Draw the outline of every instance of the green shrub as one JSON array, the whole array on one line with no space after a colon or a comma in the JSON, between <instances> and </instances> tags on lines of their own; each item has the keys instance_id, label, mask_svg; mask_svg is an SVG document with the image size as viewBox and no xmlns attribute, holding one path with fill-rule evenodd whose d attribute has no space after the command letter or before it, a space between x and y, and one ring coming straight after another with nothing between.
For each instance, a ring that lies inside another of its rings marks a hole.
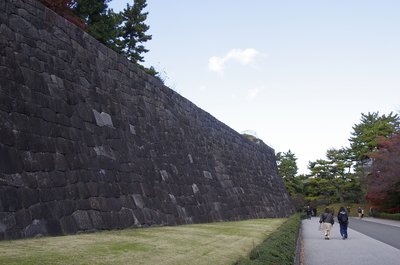
<instances>
[{"instance_id":1,"label":"green shrub","mask_svg":"<svg viewBox=\"0 0 400 265\"><path fill-rule=\"evenodd\" d=\"M249 260L243 263L237 263L243 265L248 265L277 264L293 264L295 258L296 252L297 241L299 234L301 223L301 219L306 217L304 213L298 213L291 216L278 230L273 233L262 243L253 249L249 256Z\"/></svg>"},{"instance_id":2,"label":"green shrub","mask_svg":"<svg viewBox=\"0 0 400 265\"><path fill-rule=\"evenodd\" d=\"M400 220L400 213L393 214L385 213L374 212L374 215L372 216L379 218L389 219L396 220Z\"/></svg>"}]
</instances>

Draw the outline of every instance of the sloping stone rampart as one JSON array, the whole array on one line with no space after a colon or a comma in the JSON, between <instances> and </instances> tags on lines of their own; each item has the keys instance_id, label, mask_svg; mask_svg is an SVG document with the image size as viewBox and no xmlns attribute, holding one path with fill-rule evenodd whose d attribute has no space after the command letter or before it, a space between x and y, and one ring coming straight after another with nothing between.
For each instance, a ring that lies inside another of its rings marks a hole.
<instances>
[{"instance_id":1,"label":"sloping stone rampart","mask_svg":"<svg viewBox=\"0 0 400 265\"><path fill-rule=\"evenodd\" d=\"M17 239L42 235L47 236L158 225L174 225L271 217L286 217L294 213L294 208L277 170L274 151L262 142L255 143L244 137L172 90L164 86L158 79L144 73L123 57L108 49L86 33L34 0L1 0L0 6L0 239Z\"/></svg>"}]
</instances>

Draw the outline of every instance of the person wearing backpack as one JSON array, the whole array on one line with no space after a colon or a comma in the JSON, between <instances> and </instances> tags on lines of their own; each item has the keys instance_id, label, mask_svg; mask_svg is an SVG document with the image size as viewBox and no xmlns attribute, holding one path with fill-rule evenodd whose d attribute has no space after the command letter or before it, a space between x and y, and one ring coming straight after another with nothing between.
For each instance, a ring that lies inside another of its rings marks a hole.
<instances>
[{"instance_id":1,"label":"person wearing backpack","mask_svg":"<svg viewBox=\"0 0 400 265\"><path fill-rule=\"evenodd\" d=\"M340 233L344 241L348 236L347 231L349 220L348 222L348 217L347 213L342 205L339 210L339 212L337 216L338 221L340 226Z\"/></svg>"},{"instance_id":2,"label":"person wearing backpack","mask_svg":"<svg viewBox=\"0 0 400 265\"><path fill-rule=\"evenodd\" d=\"M330 212L329 208L325 208L325 210L323 214L321 215L319 223L322 223L323 225L323 231L325 235L325 239L328 240L329 240L330 234L331 229L334 224L334 220L333 216Z\"/></svg>"}]
</instances>

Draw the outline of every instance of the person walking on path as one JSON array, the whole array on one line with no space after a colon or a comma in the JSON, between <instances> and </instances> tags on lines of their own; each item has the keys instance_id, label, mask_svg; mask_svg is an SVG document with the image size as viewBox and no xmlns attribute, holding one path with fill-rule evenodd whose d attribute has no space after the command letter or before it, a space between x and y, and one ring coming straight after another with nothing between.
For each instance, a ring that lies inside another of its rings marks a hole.
<instances>
[{"instance_id":1,"label":"person walking on path","mask_svg":"<svg viewBox=\"0 0 400 265\"><path fill-rule=\"evenodd\" d=\"M308 206L306 210L307 218L308 219L310 219L311 221L312 211L309 206Z\"/></svg>"},{"instance_id":2,"label":"person walking on path","mask_svg":"<svg viewBox=\"0 0 400 265\"><path fill-rule=\"evenodd\" d=\"M369 210L370 214L370 217L373 217L374 215L374 210L372 206L371 206Z\"/></svg>"},{"instance_id":3,"label":"person walking on path","mask_svg":"<svg viewBox=\"0 0 400 265\"><path fill-rule=\"evenodd\" d=\"M342 205L339 210L338 216L337 217L340 227L340 233L343 239L344 240L348 238L347 230L348 226L348 217L347 213Z\"/></svg>"},{"instance_id":4,"label":"person walking on path","mask_svg":"<svg viewBox=\"0 0 400 265\"><path fill-rule=\"evenodd\" d=\"M335 224L332 228L331 232L332 236L330 240L324 240L317 228L319 225L319 218L306 219L302 220L302 224L300 246L298 257L300 263L293 263L296 265L304 264L313 265L338 265L338 263L345 264L359 264L363 265L372 264L390 265L399 264L400 258L400 247L397 243L400 237L396 231L400 232L400 221L390 220L386 220L375 218L364 218L358 221L358 217L353 218L349 217L351 224L348 226L349 240L343 240L338 236L340 227L337 223L338 210L336 211ZM374 234L381 236L386 231L394 237L387 241L374 238ZM358 224L363 231L373 232L369 235L354 229ZM357 212L358 205L353 212ZM396 246L390 243L392 240ZM339 259L334 257L338 254Z\"/></svg>"},{"instance_id":5,"label":"person walking on path","mask_svg":"<svg viewBox=\"0 0 400 265\"><path fill-rule=\"evenodd\" d=\"M325 239L328 240L329 240L330 234L331 229L334 224L334 219L332 214L330 213L329 208L325 208L325 210L323 214L321 215L319 223L321 224L322 222L323 226L323 231L325 235Z\"/></svg>"},{"instance_id":6,"label":"person walking on path","mask_svg":"<svg viewBox=\"0 0 400 265\"><path fill-rule=\"evenodd\" d=\"M363 216L363 209L360 207L359 206L358 211L357 209L359 219L361 219Z\"/></svg>"}]
</instances>

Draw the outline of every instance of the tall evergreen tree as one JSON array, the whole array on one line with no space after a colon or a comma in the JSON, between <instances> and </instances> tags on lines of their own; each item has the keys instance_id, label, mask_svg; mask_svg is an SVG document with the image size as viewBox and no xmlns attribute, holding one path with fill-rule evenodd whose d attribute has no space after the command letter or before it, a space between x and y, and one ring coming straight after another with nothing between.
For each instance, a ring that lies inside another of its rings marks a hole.
<instances>
[{"instance_id":1,"label":"tall evergreen tree","mask_svg":"<svg viewBox=\"0 0 400 265\"><path fill-rule=\"evenodd\" d=\"M121 22L120 17L108 8L108 4L106 4L112 0L75 0L74 12L77 16L85 21L87 25L87 32L92 36L108 47L118 52L120 52L115 44L118 33L118 26Z\"/></svg>"},{"instance_id":2,"label":"tall evergreen tree","mask_svg":"<svg viewBox=\"0 0 400 265\"><path fill-rule=\"evenodd\" d=\"M380 136L386 138L392 136L395 132L399 130L400 123L399 116L391 113L387 116L385 115L379 116L379 112L375 113L362 114L361 121L359 124L353 126L353 131L349 140L351 143L350 149L352 154L353 160L357 161L359 164L363 164L368 158L367 153L371 152L378 147L377 137Z\"/></svg>"},{"instance_id":3,"label":"tall evergreen tree","mask_svg":"<svg viewBox=\"0 0 400 265\"><path fill-rule=\"evenodd\" d=\"M296 177L298 170L295 154L291 152L291 150L287 151L289 152L279 152L276 156L277 164L279 172L290 195L293 195L301 191L301 182L299 182L296 178Z\"/></svg>"},{"instance_id":4,"label":"tall evergreen tree","mask_svg":"<svg viewBox=\"0 0 400 265\"><path fill-rule=\"evenodd\" d=\"M327 150L327 160L319 159L313 162L310 162L308 167L312 173L312 175L315 179L313 181L319 180L321 185L322 183L327 189L332 190L328 187L334 187L335 190L340 202L344 203L345 199L345 195L347 191L353 192L358 189L360 191L358 180L351 171L352 166L353 164L351 160L347 149L343 148L339 149L332 149Z\"/></svg>"},{"instance_id":5,"label":"tall evergreen tree","mask_svg":"<svg viewBox=\"0 0 400 265\"><path fill-rule=\"evenodd\" d=\"M150 51L141 44L142 43L152 39L152 35L146 35L146 32L150 27L143 22L147 19L148 12L142 12L147 5L145 0L134 0L133 6L128 5L120 14L122 17L122 25L120 31L120 42L119 42L121 53L126 57L132 62L139 65L139 62L143 62L144 58L141 54Z\"/></svg>"}]
</instances>

